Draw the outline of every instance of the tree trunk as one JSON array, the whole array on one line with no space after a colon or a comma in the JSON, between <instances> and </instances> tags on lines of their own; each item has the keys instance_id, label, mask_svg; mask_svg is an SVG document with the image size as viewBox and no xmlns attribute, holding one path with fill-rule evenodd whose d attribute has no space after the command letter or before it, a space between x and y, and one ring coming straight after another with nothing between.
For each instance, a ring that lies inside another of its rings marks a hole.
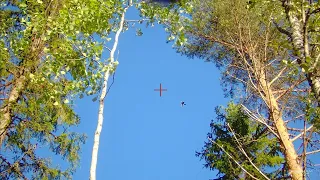
<instances>
[{"instance_id":1,"label":"tree trunk","mask_svg":"<svg viewBox=\"0 0 320 180\"><path fill-rule=\"evenodd\" d=\"M303 178L303 170L298 160L298 156L292 141L290 139L288 131L286 126L282 117L281 111L271 89L270 85L268 85L265 73L263 68L257 76L258 77L260 77L259 80L262 89L265 94L265 103L266 101L268 108L269 106L270 115L272 119L278 133L280 143L284 150L284 153L286 161L288 165L289 171L291 175L293 180L302 180ZM259 66L262 67L264 66Z\"/></svg>"},{"instance_id":2,"label":"tree trunk","mask_svg":"<svg viewBox=\"0 0 320 180\"><path fill-rule=\"evenodd\" d=\"M104 102L107 90L108 82L108 81L110 74L109 70L105 73L104 78L104 80L102 92L100 98L99 104L98 119L98 123L94 137L94 143L92 153L92 158L90 172L90 180L95 180L96 178L96 168L98 156L99 143L100 139L101 129L102 131L103 120Z\"/></svg>"},{"instance_id":3,"label":"tree trunk","mask_svg":"<svg viewBox=\"0 0 320 180\"><path fill-rule=\"evenodd\" d=\"M94 143L92 153L92 158L90 170L90 180L96 180L96 170L98 155L100 136L102 130L104 110L104 101L107 94L108 80L110 76L114 73L115 67L114 54L118 44L118 40L121 32L122 32L123 28L125 13L129 6L125 8L123 13L122 14L118 31L116 33L113 47L111 51L110 52L110 57L109 69L105 72L103 86L102 91L100 97L99 103L98 122L94 137ZM110 67L111 64L112 67Z\"/></svg>"},{"instance_id":4,"label":"tree trunk","mask_svg":"<svg viewBox=\"0 0 320 180\"><path fill-rule=\"evenodd\" d=\"M299 11L294 9L293 8L293 2L289 0L285 3L283 3L284 8L285 6L287 16L292 30L291 34L292 38L292 42L295 52L298 57L298 62L301 68L304 63L306 63L306 59L308 58L312 59L309 55L309 51L308 47L307 38L303 38L308 35L307 34L306 27L302 27L307 25L304 23L305 19L302 20L298 18L299 16L294 12ZM320 105L320 77L317 76L315 72L317 71L317 70L316 66L312 68L310 68L314 65L311 65L307 64L308 69L305 69L306 73L306 77L314 95L319 105ZM312 61L310 61L316 63L316 60ZM300 10L304 11L304 9Z\"/></svg>"},{"instance_id":5,"label":"tree trunk","mask_svg":"<svg viewBox=\"0 0 320 180\"><path fill-rule=\"evenodd\" d=\"M6 136L6 133L8 126L11 122L12 104L16 103L18 99L20 94L23 90L27 79L26 77L28 73L34 72L37 66L39 65L40 61L40 57L44 47L44 42L41 38L37 38L35 34L32 38L33 40L30 47L30 59L24 59L24 61L28 61L33 63L31 67L22 67L20 72L19 72L15 74L11 74L14 76L12 88L9 91L8 102L3 104L3 107L0 108L0 113L4 114L0 117L0 149Z\"/></svg>"},{"instance_id":6,"label":"tree trunk","mask_svg":"<svg viewBox=\"0 0 320 180\"><path fill-rule=\"evenodd\" d=\"M2 114L0 121L0 149L6 136L6 133L8 125L11 123L11 110L12 104L16 102L18 100L20 92L24 88L24 84L26 79L24 75L20 75L15 81L15 82L9 94L8 101L3 107L1 107L0 111Z\"/></svg>"}]
</instances>

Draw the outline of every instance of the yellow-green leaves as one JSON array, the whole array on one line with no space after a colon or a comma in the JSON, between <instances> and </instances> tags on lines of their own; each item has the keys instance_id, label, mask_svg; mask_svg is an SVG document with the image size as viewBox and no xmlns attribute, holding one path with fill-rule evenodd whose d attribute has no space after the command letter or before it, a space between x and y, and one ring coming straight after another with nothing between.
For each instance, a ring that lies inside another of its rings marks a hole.
<instances>
[{"instance_id":1,"label":"yellow-green leaves","mask_svg":"<svg viewBox=\"0 0 320 180\"><path fill-rule=\"evenodd\" d=\"M189 17L186 13L191 12L193 8L192 1L188 1L180 0L179 2L178 0L176 5L164 6L160 6L156 4L142 3L141 6L138 6L140 11L141 15L149 18L150 20L149 22L152 26L155 21L159 23L160 24L165 24L163 25L167 28L164 29L168 32L168 34L167 42L174 42L175 47L176 46L182 46L187 42L187 38L184 36L187 23L189 20L190 22Z\"/></svg>"},{"instance_id":2,"label":"yellow-green leaves","mask_svg":"<svg viewBox=\"0 0 320 180\"><path fill-rule=\"evenodd\" d=\"M69 102L68 98L67 100L66 98L64 101L65 104L68 104Z\"/></svg>"},{"instance_id":3,"label":"yellow-green leaves","mask_svg":"<svg viewBox=\"0 0 320 180\"><path fill-rule=\"evenodd\" d=\"M29 76L31 79L34 79L34 74L30 73Z\"/></svg>"},{"instance_id":4,"label":"yellow-green leaves","mask_svg":"<svg viewBox=\"0 0 320 180\"><path fill-rule=\"evenodd\" d=\"M21 172L8 171L2 178L7 179L11 177L21 178L20 173L33 179L40 177L47 179L55 179L59 178L66 179L75 168L78 158L79 147L85 138L72 132L68 132L60 136L57 130L59 128L78 124L79 120L72 108L73 99L86 94L97 94L101 81L103 63L100 59L103 48L102 40L108 40L111 27L112 18L116 15L121 8L119 1L113 0L108 1L92 0L49 1L39 0L22 0L20 1L11 1L9 8L6 3L1 3L0 16L0 74L2 79L11 84L9 89L0 89L0 93L13 91L17 82L24 81L18 91L19 96L9 111L15 112L15 119L8 132L8 139L5 143L7 147L17 149L15 156L21 156L22 145L32 144L35 140L39 143L46 142L43 146L48 146L56 154L67 158L70 162L70 171L56 170L50 163L45 163L40 167L35 168L29 164L42 162L44 160L36 155L33 159L26 159L26 162L20 161L24 168L20 168ZM15 162L8 157L9 162ZM0 104L4 104L2 98Z\"/></svg>"}]
</instances>

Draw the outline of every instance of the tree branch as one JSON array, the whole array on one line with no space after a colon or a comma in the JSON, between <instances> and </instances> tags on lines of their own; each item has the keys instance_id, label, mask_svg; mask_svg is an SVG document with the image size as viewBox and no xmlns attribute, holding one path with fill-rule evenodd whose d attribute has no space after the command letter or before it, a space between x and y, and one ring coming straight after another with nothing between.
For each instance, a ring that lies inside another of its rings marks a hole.
<instances>
[{"instance_id":1,"label":"tree branch","mask_svg":"<svg viewBox=\"0 0 320 180\"><path fill-rule=\"evenodd\" d=\"M273 18L272 21L275 26L278 30L280 32L286 35L291 39L292 39L291 33L288 31L284 29L277 24Z\"/></svg>"},{"instance_id":2,"label":"tree branch","mask_svg":"<svg viewBox=\"0 0 320 180\"><path fill-rule=\"evenodd\" d=\"M267 127L270 131L271 132L278 138L280 138L278 134L274 131L272 127L265 122L264 120L259 118L255 115L246 107L242 104L241 103L242 108L251 119L261 123Z\"/></svg>"},{"instance_id":3,"label":"tree branch","mask_svg":"<svg viewBox=\"0 0 320 180\"><path fill-rule=\"evenodd\" d=\"M304 135L304 132L303 132L299 134L290 140L293 142L299 138L303 135ZM310 127L306 129L306 133L307 132L313 128L313 125L310 126Z\"/></svg>"},{"instance_id":4,"label":"tree branch","mask_svg":"<svg viewBox=\"0 0 320 180\"><path fill-rule=\"evenodd\" d=\"M306 155L314 154L320 152L320 149L317 150L309 152L306 153Z\"/></svg>"},{"instance_id":5,"label":"tree branch","mask_svg":"<svg viewBox=\"0 0 320 180\"><path fill-rule=\"evenodd\" d=\"M283 73L287 67L285 67L277 74L277 76L273 78L275 79L270 80L272 81L268 83L268 86L272 87L271 86L279 77L280 79L280 77Z\"/></svg>"}]
</instances>

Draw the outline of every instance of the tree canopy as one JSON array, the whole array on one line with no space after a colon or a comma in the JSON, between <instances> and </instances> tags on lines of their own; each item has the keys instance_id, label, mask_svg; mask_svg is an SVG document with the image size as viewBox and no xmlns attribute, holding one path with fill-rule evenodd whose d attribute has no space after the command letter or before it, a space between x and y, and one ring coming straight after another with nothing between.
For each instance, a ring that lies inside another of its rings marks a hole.
<instances>
[{"instance_id":1,"label":"tree canopy","mask_svg":"<svg viewBox=\"0 0 320 180\"><path fill-rule=\"evenodd\" d=\"M99 60L104 46L92 36L106 38L111 31L112 23L111 19L117 15L119 1L104 1L80 0L60 1L40 0L24 1L0 1L0 71L1 76L0 85L0 143L1 147L0 164L0 178L14 178L51 179L70 178L71 173L75 170L79 157L80 146L86 140L84 135L70 131L70 127L80 123L80 118L73 112L73 100L86 94L94 94L98 92L101 81L102 65ZM62 169L50 163L50 158L37 155L40 149L47 149L70 162L70 168Z\"/></svg>"}]
</instances>

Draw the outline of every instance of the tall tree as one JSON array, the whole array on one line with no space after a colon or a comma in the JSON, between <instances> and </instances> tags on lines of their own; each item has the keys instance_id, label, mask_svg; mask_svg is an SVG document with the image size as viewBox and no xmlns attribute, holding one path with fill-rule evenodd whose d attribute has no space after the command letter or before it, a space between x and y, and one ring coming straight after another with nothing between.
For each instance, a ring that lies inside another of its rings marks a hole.
<instances>
[{"instance_id":1,"label":"tall tree","mask_svg":"<svg viewBox=\"0 0 320 180\"><path fill-rule=\"evenodd\" d=\"M108 20L112 17L118 1L78 0L63 1L59 0L31 0L13 1L1 0L0 5L0 136L0 178L5 179L9 178L22 179L51 179L70 178L71 173L75 170L79 157L80 145L85 141L85 136L70 131L69 127L78 124L80 119L73 111L73 100L86 94L93 94L99 91L103 69L103 65L99 61L100 56L103 48L101 43L93 39L92 35L106 38L112 28ZM65 170L51 164L49 158L42 157L37 153L40 149L49 150L70 162L71 166Z\"/></svg>"},{"instance_id":2,"label":"tall tree","mask_svg":"<svg viewBox=\"0 0 320 180\"><path fill-rule=\"evenodd\" d=\"M98 153L100 140L100 136L102 129L104 117L104 104L108 89L108 85L109 79L110 76L114 75L116 68L119 63L117 59L116 61L114 55L118 45L119 37L123 29L125 21L125 16L126 12L131 5L132 7L132 1L129 0L127 5L122 9L118 9L121 11L120 16L119 22L114 24L119 27L115 27L116 31L114 38L114 43L112 49L109 49L110 53L109 59L107 63L106 61L104 67L106 70L104 73L103 79L103 83L99 100L99 107L98 116L97 127L94 136L94 142L92 152L92 156L90 170L90 180L96 180L96 169L98 157Z\"/></svg>"}]
</instances>

